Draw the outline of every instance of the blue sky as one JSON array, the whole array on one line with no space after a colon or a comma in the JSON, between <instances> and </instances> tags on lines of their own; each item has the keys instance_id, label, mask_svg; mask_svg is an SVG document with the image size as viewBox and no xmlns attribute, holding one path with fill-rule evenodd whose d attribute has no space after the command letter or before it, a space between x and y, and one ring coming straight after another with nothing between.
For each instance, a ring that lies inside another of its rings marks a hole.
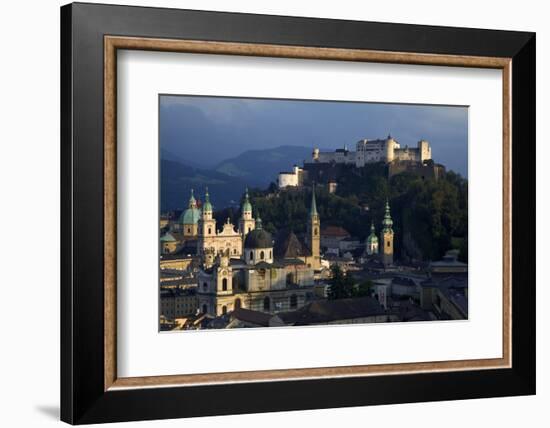
<instances>
[{"instance_id":1,"label":"blue sky","mask_svg":"<svg viewBox=\"0 0 550 428\"><path fill-rule=\"evenodd\" d=\"M462 106L440 106L324 101L311 101L162 95L160 99L160 149L192 165L213 167L222 161L236 156L245 151L289 145L333 149L340 148L346 145L352 149L358 140L383 138L390 134L402 145L416 146L417 140L426 139L431 143L433 160L467 177L468 109Z\"/></svg>"}]
</instances>

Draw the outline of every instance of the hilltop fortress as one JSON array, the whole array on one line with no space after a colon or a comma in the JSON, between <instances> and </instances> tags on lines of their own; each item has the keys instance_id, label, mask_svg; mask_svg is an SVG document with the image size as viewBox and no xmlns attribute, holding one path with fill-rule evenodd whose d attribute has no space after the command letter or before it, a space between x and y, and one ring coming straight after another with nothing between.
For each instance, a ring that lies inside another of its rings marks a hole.
<instances>
[{"instance_id":1,"label":"hilltop fortress","mask_svg":"<svg viewBox=\"0 0 550 428\"><path fill-rule=\"evenodd\" d=\"M278 182L279 188L294 187L305 185L313 181L324 183L336 182L343 168L361 168L370 163L384 162L388 167L388 177L403 172L409 172L425 178L437 178L444 173L444 167L432 162L432 148L427 140L419 140L416 147L403 147L389 134L385 139L368 140L364 139L357 142L355 151L350 151L347 147L328 152L321 152L318 147L313 149L311 162L304 161L303 167L294 166L292 171L279 173Z\"/></svg>"},{"instance_id":2,"label":"hilltop fortress","mask_svg":"<svg viewBox=\"0 0 550 428\"><path fill-rule=\"evenodd\" d=\"M317 147L313 151L312 158L313 162L326 163L352 164L359 168L368 163L379 162L408 161L422 163L427 160L431 160L431 148L428 142L424 140L418 142L417 148L402 147L395 139L389 135L386 139L367 140L365 139L361 140L356 143L356 151L351 151L346 148L336 150L332 152L321 152Z\"/></svg>"}]
</instances>

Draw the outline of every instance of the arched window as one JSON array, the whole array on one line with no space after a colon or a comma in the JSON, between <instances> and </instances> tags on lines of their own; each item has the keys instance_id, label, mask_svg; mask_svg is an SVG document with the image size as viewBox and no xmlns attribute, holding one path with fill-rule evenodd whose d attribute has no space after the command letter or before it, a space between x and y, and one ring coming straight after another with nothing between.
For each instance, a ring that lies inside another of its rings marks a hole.
<instances>
[{"instance_id":1,"label":"arched window","mask_svg":"<svg viewBox=\"0 0 550 428\"><path fill-rule=\"evenodd\" d=\"M263 303L263 307L264 311L270 311L270 299L269 297L265 297Z\"/></svg>"},{"instance_id":2,"label":"arched window","mask_svg":"<svg viewBox=\"0 0 550 428\"><path fill-rule=\"evenodd\" d=\"M234 303L234 308L236 309L240 309L241 307L241 299L239 298L237 298Z\"/></svg>"},{"instance_id":3,"label":"arched window","mask_svg":"<svg viewBox=\"0 0 550 428\"><path fill-rule=\"evenodd\" d=\"M391 245L390 241L387 241L387 247L390 247Z\"/></svg>"},{"instance_id":4,"label":"arched window","mask_svg":"<svg viewBox=\"0 0 550 428\"><path fill-rule=\"evenodd\" d=\"M203 304L202 309L202 313L205 314L208 312L208 308L207 304Z\"/></svg>"},{"instance_id":5,"label":"arched window","mask_svg":"<svg viewBox=\"0 0 550 428\"><path fill-rule=\"evenodd\" d=\"M191 231L191 230L188 226L187 231L189 234Z\"/></svg>"},{"instance_id":6,"label":"arched window","mask_svg":"<svg viewBox=\"0 0 550 428\"><path fill-rule=\"evenodd\" d=\"M222 306L222 315L225 315L227 312L227 306L223 305L225 306Z\"/></svg>"},{"instance_id":7,"label":"arched window","mask_svg":"<svg viewBox=\"0 0 550 428\"><path fill-rule=\"evenodd\" d=\"M253 260L254 258L254 256L253 251L250 251L250 259Z\"/></svg>"},{"instance_id":8,"label":"arched window","mask_svg":"<svg viewBox=\"0 0 550 428\"><path fill-rule=\"evenodd\" d=\"M260 254L260 259L263 260L264 258L264 251L261 251Z\"/></svg>"},{"instance_id":9,"label":"arched window","mask_svg":"<svg viewBox=\"0 0 550 428\"><path fill-rule=\"evenodd\" d=\"M223 291L227 291L227 285L228 283L227 278L223 278L222 283L222 289Z\"/></svg>"},{"instance_id":10,"label":"arched window","mask_svg":"<svg viewBox=\"0 0 550 428\"><path fill-rule=\"evenodd\" d=\"M203 290L205 290L206 291L208 287L207 283L205 281L203 284Z\"/></svg>"},{"instance_id":11,"label":"arched window","mask_svg":"<svg viewBox=\"0 0 550 428\"><path fill-rule=\"evenodd\" d=\"M211 228L208 228L208 233L210 236L211 232Z\"/></svg>"},{"instance_id":12,"label":"arched window","mask_svg":"<svg viewBox=\"0 0 550 428\"><path fill-rule=\"evenodd\" d=\"M318 232L317 228L314 228L314 235L317 236Z\"/></svg>"},{"instance_id":13,"label":"arched window","mask_svg":"<svg viewBox=\"0 0 550 428\"><path fill-rule=\"evenodd\" d=\"M251 227L248 227L248 232L252 231L251 230Z\"/></svg>"},{"instance_id":14,"label":"arched window","mask_svg":"<svg viewBox=\"0 0 550 428\"><path fill-rule=\"evenodd\" d=\"M290 296L290 307L292 308L296 308L297 306L297 296L294 294Z\"/></svg>"},{"instance_id":15,"label":"arched window","mask_svg":"<svg viewBox=\"0 0 550 428\"><path fill-rule=\"evenodd\" d=\"M289 285L293 284L294 282L294 277L293 273L288 273L286 276L286 284Z\"/></svg>"},{"instance_id":16,"label":"arched window","mask_svg":"<svg viewBox=\"0 0 550 428\"><path fill-rule=\"evenodd\" d=\"M236 254L237 252L237 250L235 249L233 249L233 254Z\"/></svg>"}]
</instances>

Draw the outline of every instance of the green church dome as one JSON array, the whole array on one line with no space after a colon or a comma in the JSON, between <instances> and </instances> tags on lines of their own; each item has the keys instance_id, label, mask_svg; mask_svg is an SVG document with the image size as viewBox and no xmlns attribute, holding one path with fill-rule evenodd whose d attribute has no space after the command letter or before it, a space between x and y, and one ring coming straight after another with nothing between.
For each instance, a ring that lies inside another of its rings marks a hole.
<instances>
[{"instance_id":1,"label":"green church dome","mask_svg":"<svg viewBox=\"0 0 550 428\"><path fill-rule=\"evenodd\" d=\"M179 219L179 223L185 225L197 224L200 216L200 211L197 207L196 201L194 197L194 192L191 188L191 195L189 200L188 207L181 215Z\"/></svg>"},{"instance_id":2,"label":"green church dome","mask_svg":"<svg viewBox=\"0 0 550 428\"><path fill-rule=\"evenodd\" d=\"M242 212L252 212L252 208L251 204L249 200L248 188L246 188L245 196L245 200L242 207Z\"/></svg>"},{"instance_id":3,"label":"green church dome","mask_svg":"<svg viewBox=\"0 0 550 428\"><path fill-rule=\"evenodd\" d=\"M378 237L376 236L374 224L372 222L371 225L371 232L367 239L367 245L373 244L377 244L378 242Z\"/></svg>"},{"instance_id":4,"label":"green church dome","mask_svg":"<svg viewBox=\"0 0 550 428\"><path fill-rule=\"evenodd\" d=\"M162 242L176 242L176 239L169 233L167 233L161 237L160 240Z\"/></svg>"},{"instance_id":5,"label":"green church dome","mask_svg":"<svg viewBox=\"0 0 550 428\"><path fill-rule=\"evenodd\" d=\"M273 245L273 239L271 234L267 231L262 228L261 218L260 220L259 216L256 221L256 228L247 234L245 241L245 248L250 249L271 248Z\"/></svg>"},{"instance_id":6,"label":"green church dome","mask_svg":"<svg viewBox=\"0 0 550 428\"><path fill-rule=\"evenodd\" d=\"M180 218L182 219L182 224L186 225L197 224L200 216L200 210L196 208L187 208L189 209L185 210Z\"/></svg>"},{"instance_id":7,"label":"green church dome","mask_svg":"<svg viewBox=\"0 0 550 428\"><path fill-rule=\"evenodd\" d=\"M210 202L208 188L206 188L205 199L205 201L202 208L203 212L208 211L213 211L212 206Z\"/></svg>"}]
</instances>

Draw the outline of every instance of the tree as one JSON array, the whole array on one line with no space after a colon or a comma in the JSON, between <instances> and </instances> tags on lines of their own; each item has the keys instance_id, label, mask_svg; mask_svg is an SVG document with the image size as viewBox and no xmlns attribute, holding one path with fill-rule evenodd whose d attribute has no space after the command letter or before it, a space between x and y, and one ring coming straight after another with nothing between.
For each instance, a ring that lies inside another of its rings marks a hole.
<instances>
[{"instance_id":1,"label":"tree","mask_svg":"<svg viewBox=\"0 0 550 428\"><path fill-rule=\"evenodd\" d=\"M353 297L370 297L372 293L372 288L374 285L372 281L370 280L365 280L357 285L357 286L353 288Z\"/></svg>"},{"instance_id":2,"label":"tree","mask_svg":"<svg viewBox=\"0 0 550 428\"><path fill-rule=\"evenodd\" d=\"M349 274L344 273L338 265L334 265L331 269L332 276L329 281L328 298L332 300L338 299L349 298L353 296L355 283L353 277Z\"/></svg>"}]
</instances>

